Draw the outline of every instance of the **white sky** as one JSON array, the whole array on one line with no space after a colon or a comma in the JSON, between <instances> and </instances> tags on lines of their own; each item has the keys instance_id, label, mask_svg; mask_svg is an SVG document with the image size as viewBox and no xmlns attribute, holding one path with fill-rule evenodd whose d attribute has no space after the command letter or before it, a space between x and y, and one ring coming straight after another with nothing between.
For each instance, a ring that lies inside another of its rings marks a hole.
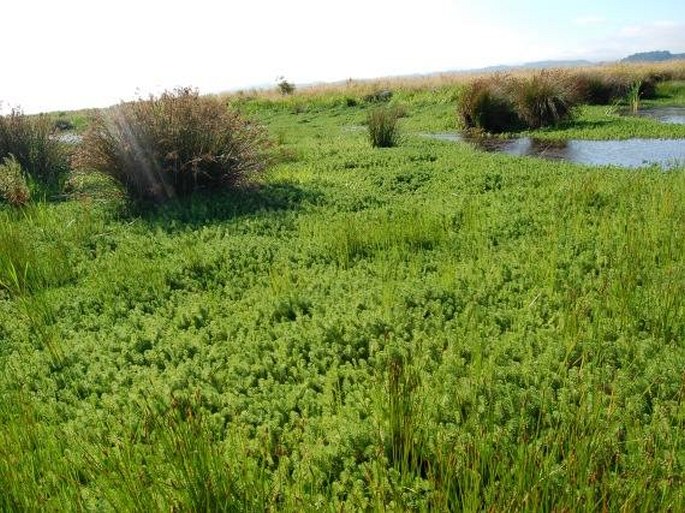
<instances>
[{"instance_id":1,"label":"white sky","mask_svg":"<svg viewBox=\"0 0 685 513\"><path fill-rule=\"evenodd\" d=\"M477 68L497 64L513 64L546 59L614 60L638 51L665 50L685 52L685 7L677 0L652 1L646 13L644 0L579 0L556 3L552 0L480 0L472 3L464 0L252 0L248 1L108 0L2 0L0 7L0 41L1 55L0 96L5 112L9 106L21 106L26 113L102 106L179 86L194 86L207 93L274 83L279 75L298 83Z\"/></svg>"}]
</instances>

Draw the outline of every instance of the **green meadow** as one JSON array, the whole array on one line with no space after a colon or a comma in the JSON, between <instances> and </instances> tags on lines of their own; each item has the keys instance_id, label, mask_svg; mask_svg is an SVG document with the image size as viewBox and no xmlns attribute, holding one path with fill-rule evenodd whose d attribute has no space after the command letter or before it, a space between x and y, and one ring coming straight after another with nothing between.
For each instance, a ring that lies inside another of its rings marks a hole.
<instances>
[{"instance_id":1,"label":"green meadow","mask_svg":"<svg viewBox=\"0 0 685 513\"><path fill-rule=\"evenodd\" d=\"M685 169L589 167L479 151L465 143L432 140L420 134L458 130L456 111L462 84L416 88L397 86L387 101L399 118L395 147L373 148L365 124L376 100L344 89L279 96L245 93L225 98L230 107L263 124L274 143L270 165L250 183L223 191L200 190L187 197L152 206L129 200L117 185L95 173L72 172L61 193L16 207L0 205L0 511L60 512L459 511L613 512L685 510ZM617 106L581 106L573 119L528 133L547 138L685 137L685 126L621 116ZM685 82L667 81L645 106L685 104Z\"/></svg>"}]
</instances>

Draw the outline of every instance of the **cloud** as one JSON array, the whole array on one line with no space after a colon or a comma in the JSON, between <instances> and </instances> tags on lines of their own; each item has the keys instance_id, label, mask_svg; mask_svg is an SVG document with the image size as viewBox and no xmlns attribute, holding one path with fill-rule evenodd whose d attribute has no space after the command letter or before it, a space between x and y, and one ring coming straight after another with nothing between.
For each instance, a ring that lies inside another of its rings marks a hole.
<instances>
[{"instance_id":1,"label":"cloud","mask_svg":"<svg viewBox=\"0 0 685 513\"><path fill-rule=\"evenodd\" d=\"M685 23L673 21L658 21L619 26L599 37L587 37L578 42L571 51L560 52L560 57L567 58L583 58L596 61L609 61L623 58L634 53L659 50L668 50L674 53L680 53L685 52L685 41L682 36L685 31Z\"/></svg>"},{"instance_id":2,"label":"cloud","mask_svg":"<svg viewBox=\"0 0 685 513\"><path fill-rule=\"evenodd\" d=\"M590 15L591 16L585 16L576 18L572 21L576 25L584 27L600 25L604 24L606 21L606 19L598 16L594 16Z\"/></svg>"},{"instance_id":3,"label":"cloud","mask_svg":"<svg viewBox=\"0 0 685 513\"><path fill-rule=\"evenodd\" d=\"M668 50L679 52L685 50L685 43L682 36L685 31L685 23L681 22L665 21L658 21L654 22L621 27L616 36L616 45L623 45L631 54L637 51Z\"/></svg>"},{"instance_id":4,"label":"cloud","mask_svg":"<svg viewBox=\"0 0 685 513\"><path fill-rule=\"evenodd\" d=\"M651 23L631 25L622 27L618 33L619 37L628 38L640 38L644 39L647 38L651 39L663 37L671 37L680 34L682 35L682 31L684 24L671 21L657 21Z\"/></svg>"}]
</instances>

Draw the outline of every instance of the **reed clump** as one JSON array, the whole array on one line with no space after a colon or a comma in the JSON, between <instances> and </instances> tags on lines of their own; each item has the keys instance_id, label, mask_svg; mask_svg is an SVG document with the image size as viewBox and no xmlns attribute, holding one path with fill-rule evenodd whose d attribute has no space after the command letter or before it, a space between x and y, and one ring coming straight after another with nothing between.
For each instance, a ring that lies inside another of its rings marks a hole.
<instances>
[{"instance_id":1,"label":"reed clump","mask_svg":"<svg viewBox=\"0 0 685 513\"><path fill-rule=\"evenodd\" d=\"M160 96L121 104L97 115L84 135L82 144L75 158L76 167L97 170L110 176L123 185L129 195L136 199L160 202L176 197L186 196L199 189L213 189L235 186L246 181L264 168L267 164L269 143L265 130L259 125L246 119L235 111L229 110L221 100L215 97L200 96L197 91L188 87L165 92Z\"/></svg>"},{"instance_id":2,"label":"reed clump","mask_svg":"<svg viewBox=\"0 0 685 513\"><path fill-rule=\"evenodd\" d=\"M26 182L21 165L14 156L4 158L0 167L0 197L13 206L24 206L30 201L30 191Z\"/></svg>"},{"instance_id":3,"label":"reed clump","mask_svg":"<svg viewBox=\"0 0 685 513\"><path fill-rule=\"evenodd\" d=\"M520 120L516 112L514 103L510 94L510 77L496 75L491 77L477 79L470 83L463 91L458 107L458 115L464 127L468 129L473 129L496 133L503 132L518 128L520 124Z\"/></svg>"},{"instance_id":4,"label":"reed clump","mask_svg":"<svg viewBox=\"0 0 685 513\"><path fill-rule=\"evenodd\" d=\"M380 107L372 110L368 113L367 120L369 138L373 147L380 148L388 148L397 146L399 139L398 119L402 113L402 111L389 107Z\"/></svg>"},{"instance_id":5,"label":"reed clump","mask_svg":"<svg viewBox=\"0 0 685 513\"><path fill-rule=\"evenodd\" d=\"M536 129L543 127L556 125L570 118L575 102L573 91L573 85L563 73L551 71L542 71L538 73L511 81L509 89L516 113L523 124L528 128Z\"/></svg>"},{"instance_id":6,"label":"reed clump","mask_svg":"<svg viewBox=\"0 0 685 513\"><path fill-rule=\"evenodd\" d=\"M575 102L572 86L565 75L558 72L543 71L534 74L519 76L507 76L495 75L488 78L481 78L474 81L465 88L458 109L458 116L463 127L493 133L499 133L524 129L535 129L557 124L570 118Z\"/></svg>"},{"instance_id":7,"label":"reed clump","mask_svg":"<svg viewBox=\"0 0 685 513\"><path fill-rule=\"evenodd\" d=\"M41 115L31 116L24 114L22 110L15 108L8 114L0 117L0 159L13 158L22 170L22 174L36 191L44 195L52 195L59 190L69 170L69 158L64 146L55 135L54 124L47 115ZM14 165L10 165L10 169L14 169Z\"/></svg>"}]
</instances>

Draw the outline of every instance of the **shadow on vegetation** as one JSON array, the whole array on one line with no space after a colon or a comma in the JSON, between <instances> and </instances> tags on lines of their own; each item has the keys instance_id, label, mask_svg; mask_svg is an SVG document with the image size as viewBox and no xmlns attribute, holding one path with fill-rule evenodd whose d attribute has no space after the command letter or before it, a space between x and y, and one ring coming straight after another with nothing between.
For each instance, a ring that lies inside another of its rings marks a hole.
<instances>
[{"instance_id":1,"label":"shadow on vegetation","mask_svg":"<svg viewBox=\"0 0 685 513\"><path fill-rule=\"evenodd\" d=\"M586 120L572 119L561 123L557 128L562 129L576 129L581 130L600 129L616 122L612 120Z\"/></svg>"},{"instance_id":2,"label":"shadow on vegetation","mask_svg":"<svg viewBox=\"0 0 685 513\"><path fill-rule=\"evenodd\" d=\"M237 189L218 192L199 191L187 198L173 200L159 206L152 205L148 203L136 203L129 208L130 215L138 216L150 225L169 231L198 227L212 223L226 221L243 216L271 212L293 210L304 204L318 203L321 193L310 189L306 189L291 183L282 182L258 185L249 185Z\"/></svg>"}]
</instances>

